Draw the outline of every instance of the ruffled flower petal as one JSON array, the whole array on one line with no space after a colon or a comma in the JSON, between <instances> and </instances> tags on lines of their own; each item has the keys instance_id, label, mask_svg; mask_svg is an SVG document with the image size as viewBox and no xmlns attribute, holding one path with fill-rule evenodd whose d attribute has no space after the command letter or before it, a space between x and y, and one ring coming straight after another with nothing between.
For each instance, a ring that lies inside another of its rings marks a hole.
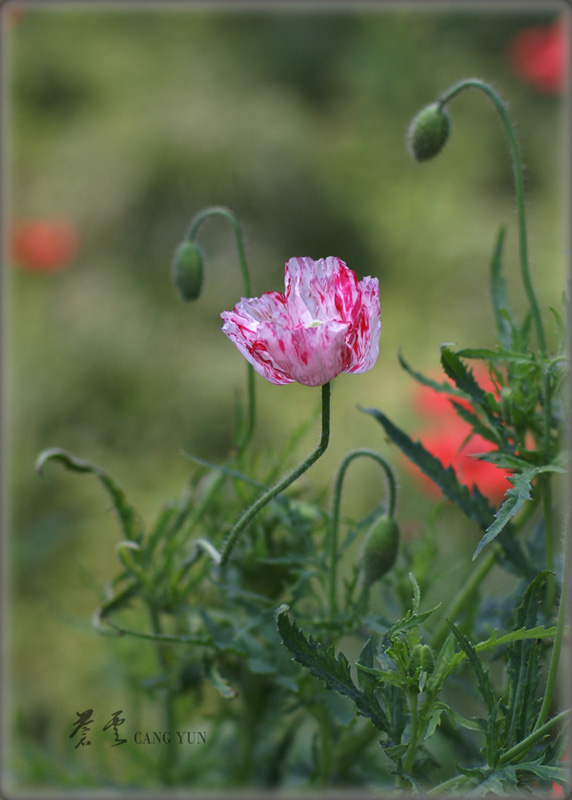
<instances>
[{"instance_id":1,"label":"ruffled flower petal","mask_svg":"<svg viewBox=\"0 0 572 800\"><path fill-rule=\"evenodd\" d=\"M285 269L285 293L273 292L264 294L258 298L242 298L232 312L223 312L223 331L259 373L276 385L295 381L310 386L324 385L343 372L364 372L370 369L377 359L379 338L381 329L378 280L370 277L358 282L356 275L338 258L330 257L316 261L307 257L289 259Z\"/></svg>"}]
</instances>

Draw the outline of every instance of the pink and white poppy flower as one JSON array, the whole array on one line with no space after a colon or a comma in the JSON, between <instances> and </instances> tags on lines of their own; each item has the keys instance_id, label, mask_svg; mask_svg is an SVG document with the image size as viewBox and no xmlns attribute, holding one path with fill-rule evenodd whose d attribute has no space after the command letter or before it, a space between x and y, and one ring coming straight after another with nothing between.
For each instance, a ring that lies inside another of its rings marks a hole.
<instances>
[{"instance_id":1,"label":"pink and white poppy flower","mask_svg":"<svg viewBox=\"0 0 572 800\"><path fill-rule=\"evenodd\" d=\"M307 256L289 259L285 267L285 292L268 292L257 298L242 298L232 311L220 314L224 320L223 331L258 372L269 381L279 385L295 382L310 386L324 385L341 373L362 373L371 369L377 360L381 328L378 278L367 277L359 282L355 273L340 259L332 257L315 261Z\"/></svg>"}]
</instances>

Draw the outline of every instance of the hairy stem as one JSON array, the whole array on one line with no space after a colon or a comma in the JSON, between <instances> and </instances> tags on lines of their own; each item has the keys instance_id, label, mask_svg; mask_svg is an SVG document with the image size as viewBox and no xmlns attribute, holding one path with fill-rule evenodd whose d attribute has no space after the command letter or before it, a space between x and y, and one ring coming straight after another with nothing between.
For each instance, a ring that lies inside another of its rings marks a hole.
<instances>
[{"instance_id":1,"label":"hairy stem","mask_svg":"<svg viewBox=\"0 0 572 800\"><path fill-rule=\"evenodd\" d=\"M225 566L240 534L262 508L294 482L324 453L329 443L330 427L330 384L328 383L322 386L322 429L320 442L317 447L306 460L275 486L270 489L249 507L243 513L230 531L224 544L222 551L220 563L221 567Z\"/></svg>"},{"instance_id":2,"label":"hairy stem","mask_svg":"<svg viewBox=\"0 0 572 800\"><path fill-rule=\"evenodd\" d=\"M501 545L497 543L492 546L487 555L482 557L481 562L459 590L444 613L442 620L433 635L431 643L432 648L438 650L444 642L449 632L447 619L454 621L470 601L476 590L494 566L502 551ZM536 509L538 500L534 499L528 502L513 526L515 535L526 524Z\"/></svg>"},{"instance_id":3,"label":"hairy stem","mask_svg":"<svg viewBox=\"0 0 572 800\"><path fill-rule=\"evenodd\" d=\"M411 717L409 739L408 747L404 763L404 772L408 775L412 774L414 759L418 742L418 695L417 691L409 691L407 698Z\"/></svg>"},{"instance_id":4,"label":"hairy stem","mask_svg":"<svg viewBox=\"0 0 572 800\"><path fill-rule=\"evenodd\" d=\"M517 209L519 241L520 263L522 279L534 322L539 346L542 356L546 356L546 347L544 331L539 309L531 279L529 269L526 219L525 215L523 174L521 157L514 129L509 117L505 106L496 92L488 84L476 79L469 79L460 82L449 89L440 97L438 103L441 108L457 95L467 88L477 88L484 92L493 102L500 116L507 134L512 159Z\"/></svg>"},{"instance_id":5,"label":"hairy stem","mask_svg":"<svg viewBox=\"0 0 572 800\"><path fill-rule=\"evenodd\" d=\"M358 449L351 452L344 458L339 467L334 486L332 515L329 539L330 566L329 587L330 620L334 619L337 612L337 599L336 595L337 585L338 535L342 488L345 474L350 463L355 459L362 456L371 458L379 463L385 472L387 479L388 501L388 508L387 513L390 518L394 516L396 501L396 480L390 465L377 452L367 449Z\"/></svg>"},{"instance_id":6,"label":"hairy stem","mask_svg":"<svg viewBox=\"0 0 572 800\"><path fill-rule=\"evenodd\" d=\"M176 730L176 726L173 696L170 684L158 691L161 701L164 729L173 735ZM166 785L174 784L177 755L176 747L172 741L164 749L161 762L161 769ZM161 637L162 631L159 612L150 602L148 606L153 634L157 637ZM157 655L160 668L167 673L169 672L169 659L165 649L165 644L159 639L157 643Z\"/></svg>"},{"instance_id":7,"label":"hairy stem","mask_svg":"<svg viewBox=\"0 0 572 800\"><path fill-rule=\"evenodd\" d=\"M187 237L191 242L195 239L201 226L205 220L214 216L221 216L229 222L234 231L240 266L242 274L245 296L250 297L252 293L242 231L237 219L231 210L222 206L212 206L204 209L197 214L191 222ZM255 419L255 393L254 370L251 364L247 362L247 378L248 408L246 425L237 445L238 453L242 451L250 440L254 429Z\"/></svg>"}]
</instances>

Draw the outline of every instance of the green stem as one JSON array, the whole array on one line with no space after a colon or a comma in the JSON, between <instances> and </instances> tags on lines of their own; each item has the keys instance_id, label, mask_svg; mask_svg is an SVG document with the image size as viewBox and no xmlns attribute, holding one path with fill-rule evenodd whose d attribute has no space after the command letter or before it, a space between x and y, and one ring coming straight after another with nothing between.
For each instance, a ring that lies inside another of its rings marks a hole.
<instances>
[{"instance_id":1,"label":"green stem","mask_svg":"<svg viewBox=\"0 0 572 800\"><path fill-rule=\"evenodd\" d=\"M494 545L482 559L477 567L466 582L462 586L446 610L440 623L433 635L431 642L431 647L435 650L439 650L446 638L450 630L446 620L455 621L460 613L463 609L481 583L491 570L495 564L498 556L502 551L501 545Z\"/></svg>"},{"instance_id":2,"label":"green stem","mask_svg":"<svg viewBox=\"0 0 572 800\"><path fill-rule=\"evenodd\" d=\"M330 619L334 619L337 613L337 601L336 597L337 583L338 535L342 488L345 474L349 465L355 458L363 456L371 458L379 463L386 473L388 493L388 517L394 517L396 501L396 482L392 469L382 456L375 452L368 449L358 449L351 452L344 458L339 467L334 486L332 515L329 541L330 563L329 595Z\"/></svg>"},{"instance_id":3,"label":"green stem","mask_svg":"<svg viewBox=\"0 0 572 800\"><path fill-rule=\"evenodd\" d=\"M551 719L501 756L498 763L497 768L518 759L528 751L533 746L551 731L557 724L565 722L569 716L570 710L565 710ZM447 790L458 788L459 776L455 776L429 790L426 795L431 796L436 795L442 798Z\"/></svg>"},{"instance_id":4,"label":"green stem","mask_svg":"<svg viewBox=\"0 0 572 800\"><path fill-rule=\"evenodd\" d=\"M224 544L221 556L220 566L224 567L227 562L240 534L262 508L294 482L324 453L329 443L330 427L330 384L328 383L322 386L322 425L321 438L317 447L306 460L275 486L270 489L248 508L243 513L230 531Z\"/></svg>"},{"instance_id":5,"label":"green stem","mask_svg":"<svg viewBox=\"0 0 572 800\"><path fill-rule=\"evenodd\" d=\"M554 532L551 479L547 474L542 477L542 489L544 520L545 548L546 569L551 571L551 574L547 576L544 609L546 616L550 618L554 604L556 588L554 572Z\"/></svg>"},{"instance_id":6,"label":"green stem","mask_svg":"<svg viewBox=\"0 0 572 800\"><path fill-rule=\"evenodd\" d=\"M565 629L567 610L567 599L572 567L572 546L570 533L566 530L562 584L554 641L548 673L544 697L535 726L535 730L540 728L548 716L556 686L559 661Z\"/></svg>"},{"instance_id":7,"label":"green stem","mask_svg":"<svg viewBox=\"0 0 572 800\"><path fill-rule=\"evenodd\" d=\"M157 655L160 668L168 674L169 670L169 659L165 650L165 644L160 641L162 631L159 612L150 601L148 606L153 634L160 639L157 643ZM176 730L176 725L172 691L169 684L167 687L159 690L163 714L163 724L172 737ZM174 773L176 765L177 755L176 745L172 742L164 748L162 756L162 770L166 785L173 785L175 777Z\"/></svg>"},{"instance_id":8,"label":"green stem","mask_svg":"<svg viewBox=\"0 0 572 800\"><path fill-rule=\"evenodd\" d=\"M319 746L319 773L318 782L320 786L327 786L330 779L332 768L332 741L330 723L327 710L324 705L314 705L309 709L318 723L320 745Z\"/></svg>"},{"instance_id":9,"label":"green stem","mask_svg":"<svg viewBox=\"0 0 572 800\"><path fill-rule=\"evenodd\" d=\"M418 742L418 693L415 691L410 691L407 697L411 716L409 740L408 747L404 763L404 772L408 775L412 774L414 759Z\"/></svg>"},{"instance_id":10,"label":"green stem","mask_svg":"<svg viewBox=\"0 0 572 800\"><path fill-rule=\"evenodd\" d=\"M544 332L541 317L529 271L527 236L524 199L524 186L522 164L515 132L504 105L495 91L485 83L476 79L468 79L460 82L449 89L438 100L439 106L442 107L466 88L477 88L484 92L493 102L503 122L507 135L512 158L517 208L521 273L524 287L530 306L533 319L535 324L538 342L542 356L546 356L546 346Z\"/></svg>"},{"instance_id":11,"label":"green stem","mask_svg":"<svg viewBox=\"0 0 572 800\"><path fill-rule=\"evenodd\" d=\"M187 237L191 242L195 239L201 226L206 219L215 216L221 216L229 222L234 231L242 276L245 296L250 298L252 293L242 231L237 219L231 210L222 206L212 206L204 209L197 214L191 222ZM247 363L248 412L246 426L238 444L238 452L242 451L250 440L254 429L255 417L255 393L254 370L251 364Z\"/></svg>"},{"instance_id":12,"label":"green stem","mask_svg":"<svg viewBox=\"0 0 572 800\"><path fill-rule=\"evenodd\" d=\"M497 543L492 546L487 555L483 556L479 565L457 593L448 607L439 626L434 633L431 643L432 649L439 649L445 640L449 632L447 619L454 622L469 601L480 584L492 569L502 551L502 547ZM518 533L534 513L538 502L536 498L528 502L513 526L514 534Z\"/></svg>"},{"instance_id":13,"label":"green stem","mask_svg":"<svg viewBox=\"0 0 572 800\"><path fill-rule=\"evenodd\" d=\"M561 712L539 727L534 729L532 733L523 740L504 753L499 759L498 766L501 766L518 758L524 754L535 744L551 731L551 729L561 722L565 722L567 717L569 717L570 712L568 709Z\"/></svg>"},{"instance_id":14,"label":"green stem","mask_svg":"<svg viewBox=\"0 0 572 800\"><path fill-rule=\"evenodd\" d=\"M547 474L542 477L542 490L544 517L546 568L554 573L554 524L553 517L551 476ZM544 376L544 421L543 444L545 463L549 463L552 459L551 437L552 427L552 387L550 371L548 368ZM555 596L555 582L554 575L552 574L547 577L544 609L547 616L551 615Z\"/></svg>"}]
</instances>

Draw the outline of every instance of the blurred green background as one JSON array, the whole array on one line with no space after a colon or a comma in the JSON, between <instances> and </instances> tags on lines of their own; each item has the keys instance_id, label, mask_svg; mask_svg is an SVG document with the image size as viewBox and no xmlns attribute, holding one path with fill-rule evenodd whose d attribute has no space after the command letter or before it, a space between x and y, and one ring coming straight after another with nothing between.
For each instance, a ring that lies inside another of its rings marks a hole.
<instances>
[{"instance_id":1,"label":"blurred green background","mask_svg":"<svg viewBox=\"0 0 572 800\"><path fill-rule=\"evenodd\" d=\"M244 360L221 332L220 311L232 308L243 293L233 236L223 219L210 220L200 232L207 270L204 291L198 303L183 305L170 283L170 258L194 214L211 203L232 207L244 228L254 293L283 289L284 262L293 256L339 256L358 274L380 278L382 325L379 362L367 375L338 377L333 388L331 446L304 480L329 491L340 458L353 447L372 446L394 460L401 482L400 517L413 532L429 506L372 419L356 407L378 407L412 433L423 427L411 405L412 381L397 364L398 347L415 369L437 371L441 342L484 347L494 342L488 290L489 262L499 224L507 222L506 276L513 307L526 308L519 277L512 175L505 138L494 109L481 93L467 92L451 104L452 136L439 159L416 165L406 150L405 133L413 114L460 78L477 77L493 84L510 104L525 161L532 272L543 312L560 302L567 263L563 97L539 93L512 72L506 49L513 36L528 26L550 24L564 4L538 3L539 8L390 5L315 7L164 6L159 2L133 8L13 3L3 7L6 107L7 231L15 219L67 218L80 232L79 254L65 270L44 273L22 268L6 253L3 276L6 488L9 506L5 524L9 556L6 694L11 704L6 738L16 746L13 785L78 785L109 766L95 761L86 772L67 738L77 710L95 704L101 716L128 702L115 650L131 646L96 635L89 620L115 570L117 530L97 482L50 466L42 479L32 469L39 451L56 445L109 469L147 520L180 491L194 468L184 451L222 462L231 445L236 394L245 397ZM300 385L274 386L257 376L259 414L254 449L278 448L319 405L319 392ZM355 466L344 493L344 513L362 518L378 501L379 479L368 466ZM317 428L299 446L303 457L318 436ZM479 535L469 531L468 554Z\"/></svg>"}]
</instances>

